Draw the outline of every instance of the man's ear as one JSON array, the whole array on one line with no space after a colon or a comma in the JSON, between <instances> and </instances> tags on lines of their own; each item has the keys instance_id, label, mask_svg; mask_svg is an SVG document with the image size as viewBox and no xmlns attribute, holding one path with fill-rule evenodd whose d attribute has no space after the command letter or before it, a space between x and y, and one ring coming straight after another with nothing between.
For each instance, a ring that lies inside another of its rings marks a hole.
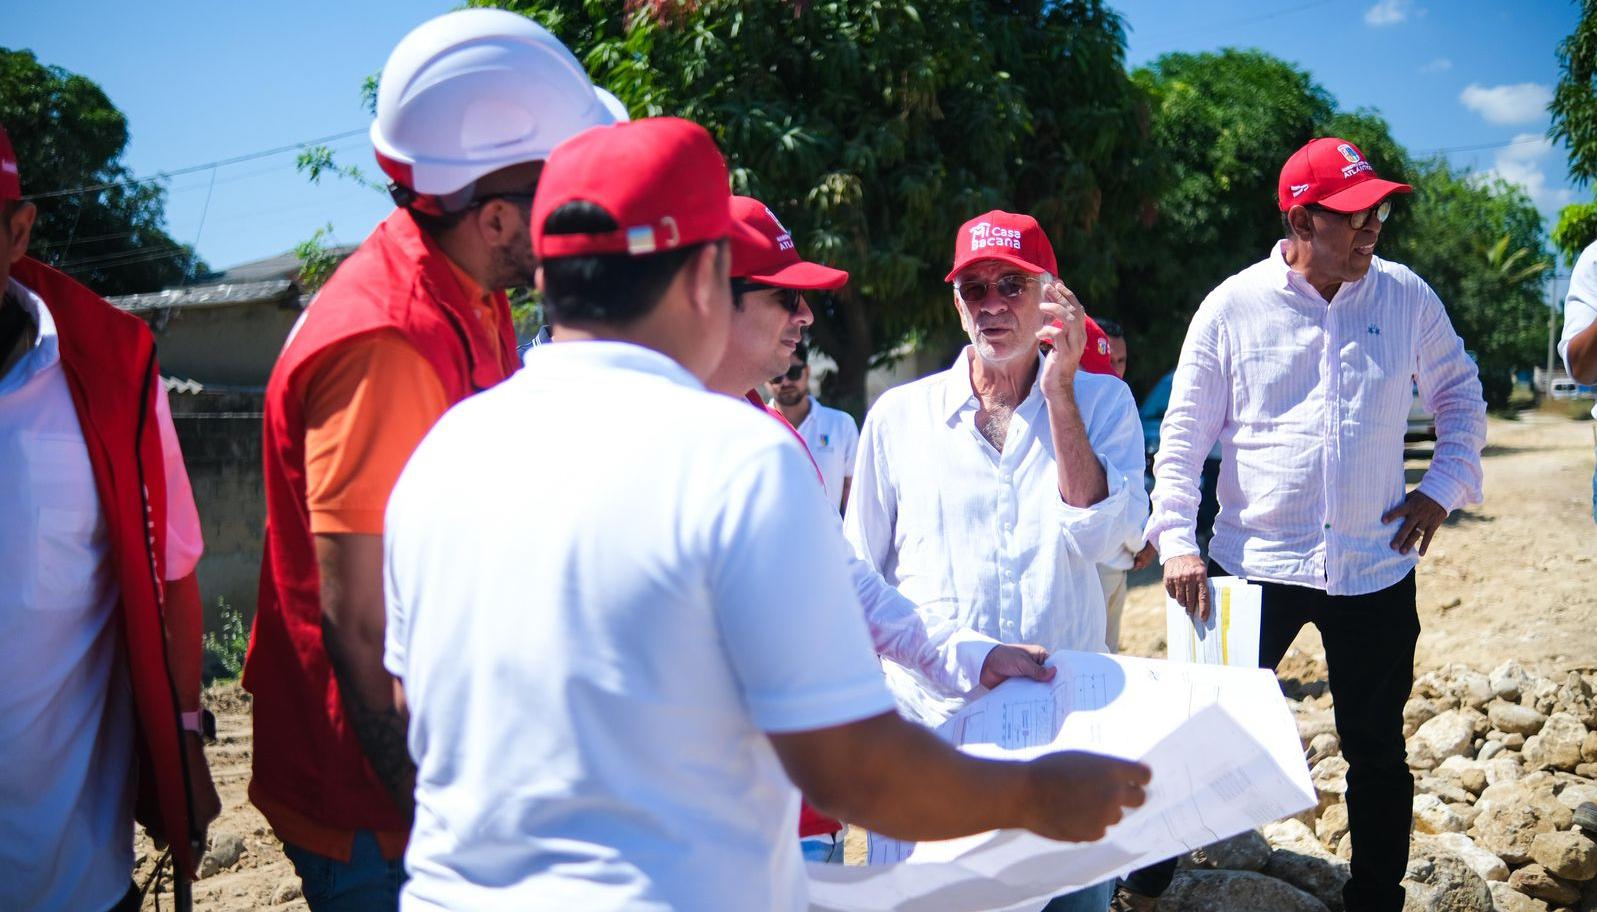
<instances>
[{"instance_id":1,"label":"man's ear","mask_svg":"<svg viewBox=\"0 0 1597 912\"><path fill-rule=\"evenodd\" d=\"M541 296L545 292L545 279L544 268L541 260L535 270L534 286Z\"/></svg>"},{"instance_id":2,"label":"man's ear","mask_svg":"<svg viewBox=\"0 0 1597 912\"><path fill-rule=\"evenodd\" d=\"M5 252L9 263L15 264L26 254L37 213L37 207L32 202L22 202L12 212L7 223L8 237L8 248Z\"/></svg>"},{"instance_id":3,"label":"man's ear","mask_svg":"<svg viewBox=\"0 0 1597 912\"><path fill-rule=\"evenodd\" d=\"M693 309L707 314L712 313L722 293L730 297L729 256L726 243L711 243L703 246L695 256L686 271L689 275L690 283L688 298Z\"/></svg>"},{"instance_id":4,"label":"man's ear","mask_svg":"<svg viewBox=\"0 0 1597 912\"><path fill-rule=\"evenodd\" d=\"M1299 205L1294 205L1288 210L1287 217L1293 233L1297 238L1307 239L1313 236L1312 216L1306 207Z\"/></svg>"}]
</instances>

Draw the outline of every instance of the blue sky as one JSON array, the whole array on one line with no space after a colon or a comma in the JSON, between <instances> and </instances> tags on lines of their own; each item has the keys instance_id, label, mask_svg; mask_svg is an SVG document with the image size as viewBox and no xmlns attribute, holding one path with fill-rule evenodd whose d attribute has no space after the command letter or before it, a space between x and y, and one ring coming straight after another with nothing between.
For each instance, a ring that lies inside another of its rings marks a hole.
<instances>
[{"instance_id":1,"label":"blue sky","mask_svg":"<svg viewBox=\"0 0 1597 912\"><path fill-rule=\"evenodd\" d=\"M1417 154L1444 149L1454 164L1500 175L1526 187L1544 213L1552 217L1563 204L1592 195L1569 184L1564 153L1542 141L1548 122L1544 107L1557 78L1555 45L1578 21L1573 0L1520 0L1511 4L1481 0L1119 0L1129 31L1128 62L1138 66L1168 52L1254 46L1296 63L1333 94L1344 109L1375 108L1387 119L1397 139ZM340 0L334 3L254 3L189 0L110 4L85 0L30 3L8 13L4 46L31 49L45 62L96 80L128 117L133 137L125 159L135 175L145 176L363 128L370 122L360 104L359 85L410 27L458 5L450 0ZM169 180L168 227L175 239L194 243L213 268L283 252L329 223L337 241L357 243L390 208L385 196L340 180L312 187L295 170L292 152L214 169ZM333 143L341 161L373 170L368 142L359 135ZM27 193L58 189L27 185Z\"/></svg>"}]
</instances>

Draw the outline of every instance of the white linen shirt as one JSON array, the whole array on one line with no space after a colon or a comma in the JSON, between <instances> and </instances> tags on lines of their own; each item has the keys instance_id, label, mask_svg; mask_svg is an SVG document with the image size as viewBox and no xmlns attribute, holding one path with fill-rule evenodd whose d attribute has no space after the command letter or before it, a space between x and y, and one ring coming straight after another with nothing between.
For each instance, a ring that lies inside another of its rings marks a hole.
<instances>
[{"instance_id":1,"label":"white linen shirt","mask_svg":"<svg viewBox=\"0 0 1597 912\"><path fill-rule=\"evenodd\" d=\"M814 470L789 431L735 398L710 393L679 365L657 352L620 342L558 342L532 349L513 378L452 408L427 435L406 466L390 499L385 526L387 625L384 665L403 682L411 713L409 747L419 769L402 909L803 910L808 902L797 833L799 795L784 774L767 734L825 728L892 711L851 580L837 514L818 496Z\"/></svg>"},{"instance_id":2,"label":"white linen shirt","mask_svg":"<svg viewBox=\"0 0 1597 912\"><path fill-rule=\"evenodd\" d=\"M1564 324L1558 347L1559 354L1568 369L1568 348L1575 336L1597 320L1597 251L1597 242L1584 249L1572 270L1564 308ZM1593 405L1592 416L1597 419L1597 405Z\"/></svg>"},{"instance_id":3,"label":"white linen shirt","mask_svg":"<svg viewBox=\"0 0 1597 912\"><path fill-rule=\"evenodd\" d=\"M1405 498L1404 440L1415 378L1423 405L1435 414L1437 437L1432 460L1417 489L1449 511L1480 501L1486 417L1477 371L1434 291L1407 267L1375 257L1365 277L1343 285L1329 304L1286 260L1283 240L1267 258L1224 281L1199 306L1183 345L1161 434L1147 539L1155 542L1162 560L1199 553L1194 535L1202 462L1217 439L1223 452L1211 555L1226 571L1255 579L1319 588L1333 595L1362 595L1397 584L1417 564L1417 550L1402 555L1389 546L1400 523L1382 524L1381 516Z\"/></svg>"},{"instance_id":4,"label":"white linen shirt","mask_svg":"<svg viewBox=\"0 0 1597 912\"><path fill-rule=\"evenodd\" d=\"M108 909L125 895L133 868L134 716L116 609L119 594L107 529L83 432L60 359L59 336L48 305L13 278L8 287L39 328L33 345L0 380L0 871L0 909ZM166 578L173 580L192 574L203 549L200 526L164 389L157 395L155 416L162 443L167 493Z\"/></svg>"},{"instance_id":5,"label":"white linen shirt","mask_svg":"<svg viewBox=\"0 0 1597 912\"><path fill-rule=\"evenodd\" d=\"M1142 478L1145 457L1139 421L1130 391L1119 378L1078 371L1075 381L1076 401L1093 450L1105 470L1109 496L1088 508L1077 508L1062 501L1046 406L1037 380L1013 414L1001 453L982 436L975 423L978 404L968 376L972 350L967 346L949 370L886 391L866 416L844 528L856 552L928 615L947 619L1006 643L1036 643L1050 650L1105 650L1106 606L1095 565L1111 557L1148 516ZM925 724L938 724L964 702L937 694L924 678L889 661L883 667L900 708Z\"/></svg>"}]
</instances>

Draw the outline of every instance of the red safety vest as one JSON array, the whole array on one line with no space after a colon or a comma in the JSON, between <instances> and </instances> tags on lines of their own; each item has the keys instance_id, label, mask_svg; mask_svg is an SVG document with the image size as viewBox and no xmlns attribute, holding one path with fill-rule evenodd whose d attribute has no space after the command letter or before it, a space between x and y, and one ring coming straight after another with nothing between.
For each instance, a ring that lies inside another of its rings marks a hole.
<instances>
[{"instance_id":1,"label":"red safety vest","mask_svg":"<svg viewBox=\"0 0 1597 912\"><path fill-rule=\"evenodd\" d=\"M169 662L165 619L166 485L163 451L156 416L159 374L152 334L140 319L119 310L74 279L26 257L12 266L11 275L45 301L58 328L60 359L83 434L108 535L127 667L134 698L138 786L135 816L143 824L156 826L170 841L177 869L193 880L198 861L191 845L200 838L190 804L189 775L178 696Z\"/></svg>"},{"instance_id":2,"label":"red safety vest","mask_svg":"<svg viewBox=\"0 0 1597 912\"><path fill-rule=\"evenodd\" d=\"M432 365L451 404L501 382L518 363L511 318L504 294L496 293L500 332L497 340L483 340L471 304L440 248L422 232L407 209L392 213L337 270L293 329L269 379L264 409L263 454L267 518L258 603L242 685L253 694L254 751L251 797L265 796L329 827L401 831L409 826L369 764L345 714L341 694L323 644L319 577L308 510L300 372L323 351L359 336L395 329Z\"/></svg>"}]
</instances>

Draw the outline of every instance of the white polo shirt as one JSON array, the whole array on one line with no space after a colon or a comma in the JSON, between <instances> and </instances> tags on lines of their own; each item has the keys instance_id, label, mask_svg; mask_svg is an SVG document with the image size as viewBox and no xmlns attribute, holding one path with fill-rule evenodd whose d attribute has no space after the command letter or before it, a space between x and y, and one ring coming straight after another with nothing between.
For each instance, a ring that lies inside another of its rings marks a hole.
<instances>
[{"instance_id":1,"label":"white polo shirt","mask_svg":"<svg viewBox=\"0 0 1597 912\"><path fill-rule=\"evenodd\" d=\"M842 507L843 481L852 477L859 439L859 431L852 416L843 411L824 406L810 395L810 409L805 419L796 429L805 441L821 474L828 498L835 507ZM774 399L767 404L776 408Z\"/></svg>"},{"instance_id":2,"label":"white polo shirt","mask_svg":"<svg viewBox=\"0 0 1597 912\"><path fill-rule=\"evenodd\" d=\"M133 866L134 716L116 608L119 593L111 563L110 544L86 444L61 362L56 328L45 301L13 279L8 289L37 322L34 345L0 379L0 872L0 909L108 909L127 893ZM180 579L192 573L202 550L199 522L164 392L157 396L156 418L163 444L167 490L167 578Z\"/></svg>"},{"instance_id":3,"label":"white polo shirt","mask_svg":"<svg viewBox=\"0 0 1597 912\"><path fill-rule=\"evenodd\" d=\"M574 342L535 347L513 378L454 407L428 434L404 470L389 503L385 535L388 618L385 665L403 681L411 713L409 748L418 765L416 818L406 858L405 909L802 910L808 904L796 833L799 800L765 734L838 726L892 710L848 573L838 518L815 493L815 472L788 431L739 400L710 393L677 363L654 351L622 343Z\"/></svg>"}]
</instances>

